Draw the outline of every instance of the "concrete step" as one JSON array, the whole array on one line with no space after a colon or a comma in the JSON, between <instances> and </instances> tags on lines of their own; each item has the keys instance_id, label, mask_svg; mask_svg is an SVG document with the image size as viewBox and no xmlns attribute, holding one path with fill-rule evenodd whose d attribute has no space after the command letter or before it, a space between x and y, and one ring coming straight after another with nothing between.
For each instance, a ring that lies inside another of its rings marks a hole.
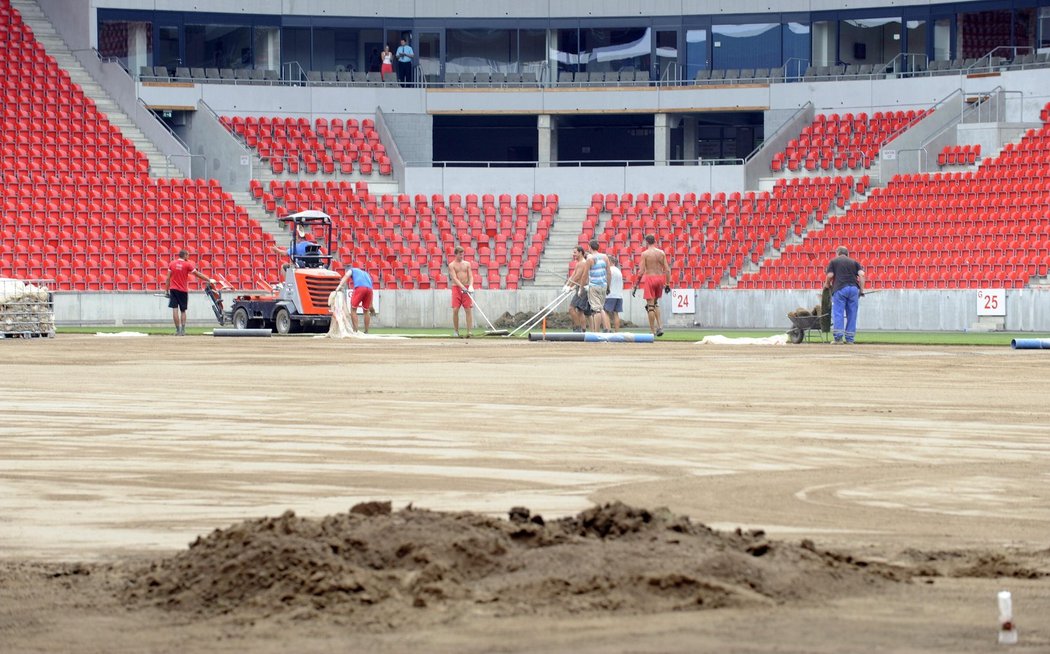
<instances>
[{"instance_id":1,"label":"concrete step","mask_svg":"<svg viewBox=\"0 0 1050 654\"><path fill-rule=\"evenodd\" d=\"M237 205L244 208L248 213L249 217L259 223L263 230L271 235L279 244L283 242L282 239L287 238L287 233L272 215L267 212L261 203L256 200L249 192L229 192Z\"/></svg>"},{"instance_id":2,"label":"concrete step","mask_svg":"<svg viewBox=\"0 0 1050 654\"><path fill-rule=\"evenodd\" d=\"M537 267L537 275L531 286L554 287L565 285L573 250L576 245L586 216L587 207L571 207L561 206L548 236L546 247Z\"/></svg>"}]
</instances>

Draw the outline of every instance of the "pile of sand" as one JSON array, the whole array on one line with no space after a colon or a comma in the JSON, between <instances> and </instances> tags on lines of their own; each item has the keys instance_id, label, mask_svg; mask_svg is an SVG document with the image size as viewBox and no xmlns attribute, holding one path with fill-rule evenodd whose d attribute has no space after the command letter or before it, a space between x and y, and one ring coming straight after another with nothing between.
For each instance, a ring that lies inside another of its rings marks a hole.
<instances>
[{"instance_id":1,"label":"pile of sand","mask_svg":"<svg viewBox=\"0 0 1050 654\"><path fill-rule=\"evenodd\" d=\"M498 329L513 329L525 323L534 317L535 314L520 312L513 314L509 312L505 312L492 323ZM546 324L548 329L564 329L573 327L567 312L554 312L546 317Z\"/></svg>"},{"instance_id":2,"label":"pile of sand","mask_svg":"<svg viewBox=\"0 0 1050 654\"><path fill-rule=\"evenodd\" d=\"M518 615L611 612L649 613L807 600L856 592L911 576L900 568L855 560L850 556L818 551L809 540L796 545L767 539L763 531L721 533L664 510L637 509L618 503L593 508L574 517L547 522L523 508L512 509L508 521L471 513L448 513L408 508L393 513L389 503L369 503L320 519L299 518L290 511L279 517L247 521L198 539L188 550L131 574L122 598L131 606L156 606L207 616L228 614L250 620L277 614L298 618L324 615L361 628L385 630L413 624L445 622L467 614Z\"/></svg>"},{"instance_id":3,"label":"pile of sand","mask_svg":"<svg viewBox=\"0 0 1050 654\"><path fill-rule=\"evenodd\" d=\"M535 314L520 312L513 314L509 312L505 312L493 322L493 326L499 329L513 329L525 323L535 316ZM568 313L566 312L554 312L546 317L546 325L549 330L571 329L573 325ZM621 320L621 328L632 328L636 326L629 321ZM541 325L537 323L536 330L539 330Z\"/></svg>"}]
</instances>

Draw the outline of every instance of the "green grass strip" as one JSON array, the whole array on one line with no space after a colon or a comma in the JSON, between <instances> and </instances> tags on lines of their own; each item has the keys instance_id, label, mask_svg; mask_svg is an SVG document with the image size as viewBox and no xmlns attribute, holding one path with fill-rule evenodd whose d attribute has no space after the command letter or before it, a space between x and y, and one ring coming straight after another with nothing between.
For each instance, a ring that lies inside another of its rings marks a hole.
<instances>
[{"instance_id":1,"label":"green grass strip","mask_svg":"<svg viewBox=\"0 0 1050 654\"><path fill-rule=\"evenodd\" d=\"M927 345L945 346L950 345L979 346L1009 346L1012 339L1050 338L1050 334L1023 332L956 332L862 331L857 336L858 344ZM732 338L743 337L766 337L785 332L774 330L704 329L669 329L657 342L696 342L708 335L721 335ZM153 335L173 335L173 327L167 326L129 326L61 327L57 329L58 334L93 334L98 332L113 333L128 331L141 332ZM382 334L403 335L424 338L453 338L451 330L446 328L376 328L371 333ZM203 335L211 332L214 327L188 327L187 332L191 335ZM489 340L503 340L503 337L484 337L484 331L476 329L473 333L474 338L485 338ZM820 344L814 332L814 342L809 344ZM631 330L643 334L640 330Z\"/></svg>"}]
</instances>

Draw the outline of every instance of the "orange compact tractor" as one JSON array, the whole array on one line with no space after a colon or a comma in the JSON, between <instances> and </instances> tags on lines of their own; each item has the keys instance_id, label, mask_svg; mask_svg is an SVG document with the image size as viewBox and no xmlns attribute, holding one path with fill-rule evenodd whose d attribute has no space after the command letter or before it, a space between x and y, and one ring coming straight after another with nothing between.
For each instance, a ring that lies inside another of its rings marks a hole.
<instances>
[{"instance_id":1,"label":"orange compact tractor","mask_svg":"<svg viewBox=\"0 0 1050 654\"><path fill-rule=\"evenodd\" d=\"M327 331L331 320L328 299L339 283L341 275L331 269L333 247L335 244L331 217L321 211L309 210L279 218L290 228L291 242L287 252L290 260L282 269L283 282L274 286L272 294L246 295L236 296L228 315L224 310L222 323L230 322L235 329L269 328L279 334L285 334L303 331Z\"/></svg>"}]
</instances>

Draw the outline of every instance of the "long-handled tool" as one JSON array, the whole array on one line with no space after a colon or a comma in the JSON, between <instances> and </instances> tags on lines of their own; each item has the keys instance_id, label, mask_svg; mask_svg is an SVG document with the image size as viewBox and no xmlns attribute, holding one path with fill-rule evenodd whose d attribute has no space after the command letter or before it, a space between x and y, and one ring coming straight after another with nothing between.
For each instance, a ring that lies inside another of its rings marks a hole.
<instances>
[{"instance_id":1,"label":"long-handled tool","mask_svg":"<svg viewBox=\"0 0 1050 654\"><path fill-rule=\"evenodd\" d=\"M478 309L479 312L491 330L485 332L485 336L507 336L511 333L506 330L497 329L489 319L481 307L473 293L469 293L470 296L473 302L473 306Z\"/></svg>"},{"instance_id":2,"label":"long-handled tool","mask_svg":"<svg viewBox=\"0 0 1050 654\"><path fill-rule=\"evenodd\" d=\"M575 286L567 288L563 288L562 292L553 300L546 305L531 318L509 332L508 336L513 336L524 333L533 328L553 312L562 302L570 297L576 292Z\"/></svg>"}]
</instances>

